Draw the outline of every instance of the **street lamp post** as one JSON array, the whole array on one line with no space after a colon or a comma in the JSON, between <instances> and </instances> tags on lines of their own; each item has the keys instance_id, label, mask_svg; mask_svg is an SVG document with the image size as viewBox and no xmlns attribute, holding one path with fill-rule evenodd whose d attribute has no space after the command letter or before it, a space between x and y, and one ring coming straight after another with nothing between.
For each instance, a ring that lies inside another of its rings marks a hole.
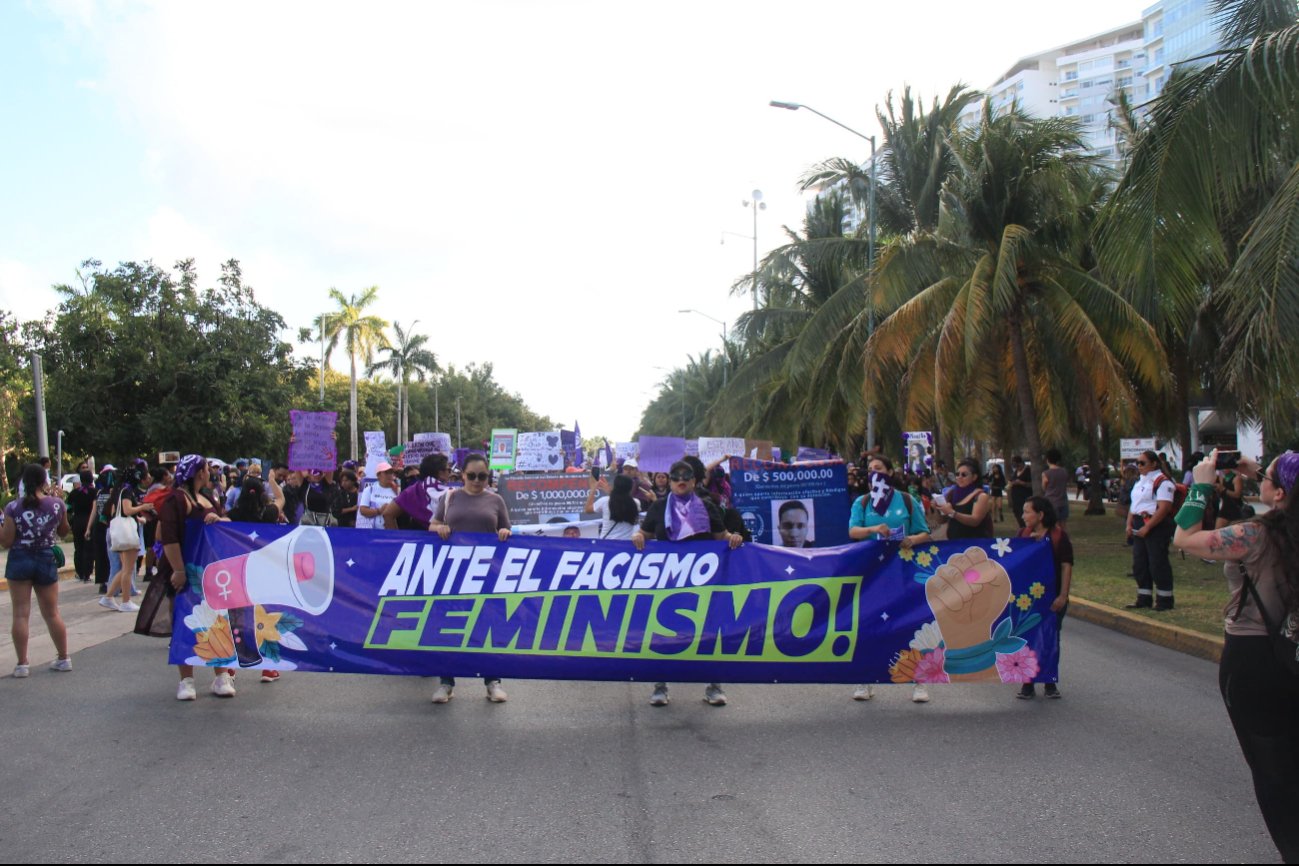
<instances>
[{"instance_id":1,"label":"street lamp post","mask_svg":"<svg viewBox=\"0 0 1299 866\"><path fill-rule=\"evenodd\" d=\"M721 325L722 326L723 348L722 360L723 366L723 386L726 387L728 383L728 370L727 347L728 342L727 329L727 323L723 321L695 309L682 309L678 312L683 314L694 313L702 316Z\"/></svg>"},{"instance_id":2,"label":"street lamp post","mask_svg":"<svg viewBox=\"0 0 1299 866\"><path fill-rule=\"evenodd\" d=\"M320 403L323 407L325 400L325 384L324 380L326 359L325 346L325 338L324 329L326 325L326 321L327 313L322 313L320 320L319 329L321 349L320 386Z\"/></svg>"},{"instance_id":3,"label":"street lamp post","mask_svg":"<svg viewBox=\"0 0 1299 866\"><path fill-rule=\"evenodd\" d=\"M462 448L461 423L461 397L456 397L456 415L457 437L457 449Z\"/></svg>"},{"instance_id":4,"label":"street lamp post","mask_svg":"<svg viewBox=\"0 0 1299 866\"><path fill-rule=\"evenodd\" d=\"M868 232L868 274L872 275L875 262L876 228L875 208L876 198L876 137L866 135L811 107L803 104L771 100L769 106L794 111L805 109L857 136L870 142L871 147L870 166L870 178L867 208ZM867 432L867 448L871 449L875 445L876 409L873 404L868 407ZM868 308L868 335L873 335L875 324L873 298Z\"/></svg>"},{"instance_id":5,"label":"street lamp post","mask_svg":"<svg viewBox=\"0 0 1299 866\"><path fill-rule=\"evenodd\" d=\"M763 200L763 194L761 190L755 188L751 193L751 200L743 200L742 205L746 207L752 207L753 213L753 233L752 237L753 247L753 305L755 312L758 308L758 245L757 218L759 210L765 210L767 206Z\"/></svg>"}]
</instances>

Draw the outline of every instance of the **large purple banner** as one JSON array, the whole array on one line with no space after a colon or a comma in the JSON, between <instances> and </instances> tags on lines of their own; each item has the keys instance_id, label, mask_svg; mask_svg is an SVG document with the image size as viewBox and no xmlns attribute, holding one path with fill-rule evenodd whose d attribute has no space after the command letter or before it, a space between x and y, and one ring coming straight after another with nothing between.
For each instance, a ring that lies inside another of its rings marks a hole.
<instances>
[{"instance_id":1,"label":"large purple banner","mask_svg":"<svg viewBox=\"0 0 1299 866\"><path fill-rule=\"evenodd\" d=\"M324 672L471 676L486 671L509 678L831 683L1055 680L1058 653L1051 544L1018 539L934 544L904 551L892 542L866 542L821 550L786 550L749 543L733 551L716 542L676 544L650 542L639 552L628 542L514 536L504 544L494 536L453 534L445 543L433 533L220 523L205 527L194 523L184 549L190 586L176 598L171 663Z\"/></svg>"}]
</instances>

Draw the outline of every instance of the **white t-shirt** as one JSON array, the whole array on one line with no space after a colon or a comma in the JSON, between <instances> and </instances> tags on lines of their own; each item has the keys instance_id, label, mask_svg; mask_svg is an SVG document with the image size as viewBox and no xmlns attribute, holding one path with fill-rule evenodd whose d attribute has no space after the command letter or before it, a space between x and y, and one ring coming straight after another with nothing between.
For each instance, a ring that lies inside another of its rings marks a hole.
<instances>
[{"instance_id":1,"label":"white t-shirt","mask_svg":"<svg viewBox=\"0 0 1299 866\"><path fill-rule=\"evenodd\" d=\"M1175 497L1175 487L1172 481L1165 476L1157 491L1153 488L1155 481L1160 478L1162 473L1157 470L1151 470L1140 477L1133 488L1131 496L1131 512L1135 514L1154 514L1157 507L1158 502L1173 502Z\"/></svg>"},{"instance_id":2,"label":"white t-shirt","mask_svg":"<svg viewBox=\"0 0 1299 866\"><path fill-rule=\"evenodd\" d=\"M610 515L609 497L605 496L598 499L594 502L592 508L594 512L600 515L602 523L600 537L606 540L629 540L637 527L636 523L613 522Z\"/></svg>"},{"instance_id":3,"label":"white t-shirt","mask_svg":"<svg viewBox=\"0 0 1299 866\"><path fill-rule=\"evenodd\" d=\"M361 492L357 505L381 510L396 498L398 494L390 488L381 486L377 483L371 483ZM372 518L364 516L358 509L356 521L356 529L383 529L385 524L381 515Z\"/></svg>"}]
</instances>

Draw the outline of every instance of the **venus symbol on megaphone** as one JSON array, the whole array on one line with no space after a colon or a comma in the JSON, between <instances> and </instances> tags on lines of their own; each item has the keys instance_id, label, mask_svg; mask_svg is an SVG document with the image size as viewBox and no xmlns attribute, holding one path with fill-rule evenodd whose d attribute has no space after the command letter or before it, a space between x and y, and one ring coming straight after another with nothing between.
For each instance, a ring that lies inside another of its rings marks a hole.
<instances>
[{"instance_id":1,"label":"venus symbol on megaphone","mask_svg":"<svg viewBox=\"0 0 1299 866\"><path fill-rule=\"evenodd\" d=\"M262 605L280 605L298 609L312 615L320 615L330 607L334 586L334 568L331 543L324 529L317 527L300 527L276 541L250 553L220 560L205 567L202 578L202 592L207 605L215 610L229 610Z\"/></svg>"}]
</instances>

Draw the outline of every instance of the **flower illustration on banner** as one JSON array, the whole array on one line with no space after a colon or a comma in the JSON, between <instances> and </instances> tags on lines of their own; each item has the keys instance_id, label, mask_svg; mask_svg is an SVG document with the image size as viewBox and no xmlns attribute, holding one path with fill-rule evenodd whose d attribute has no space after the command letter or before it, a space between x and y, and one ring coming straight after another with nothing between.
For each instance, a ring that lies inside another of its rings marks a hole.
<instances>
[{"instance_id":1,"label":"flower illustration on banner","mask_svg":"<svg viewBox=\"0 0 1299 866\"><path fill-rule=\"evenodd\" d=\"M898 551L898 557L904 561L910 562L915 559L915 551L909 548L905 548Z\"/></svg>"},{"instance_id":2,"label":"flower illustration on banner","mask_svg":"<svg viewBox=\"0 0 1299 866\"><path fill-rule=\"evenodd\" d=\"M184 625L195 633L211 628L216 622L218 615L206 602L202 602L194 608L190 614L184 618Z\"/></svg>"},{"instance_id":3,"label":"flower illustration on banner","mask_svg":"<svg viewBox=\"0 0 1299 866\"><path fill-rule=\"evenodd\" d=\"M1008 554L1012 552L1011 543L1008 538L1000 538L992 546L997 553L999 558L1003 558Z\"/></svg>"},{"instance_id":4,"label":"flower illustration on banner","mask_svg":"<svg viewBox=\"0 0 1299 866\"><path fill-rule=\"evenodd\" d=\"M927 551L932 555L937 555L939 552L939 547L935 545L931 545Z\"/></svg>"},{"instance_id":5,"label":"flower illustration on banner","mask_svg":"<svg viewBox=\"0 0 1299 866\"><path fill-rule=\"evenodd\" d=\"M1032 599L1026 594L1020 594L1015 603L1020 610L1026 612L1032 607Z\"/></svg>"},{"instance_id":6,"label":"flower illustration on banner","mask_svg":"<svg viewBox=\"0 0 1299 866\"><path fill-rule=\"evenodd\" d=\"M921 684L936 683L950 683L950 678L944 669L945 655L945 650L940 648L923 655L916 665L914 676L914 681Z\"/></svg>"},{"instance_id":7,"label":"flower illustration on banner","mask_svg":"<svg viewBox=\"0 0 1299 866\"><path fill-rule=\"evenodd\" d=\"M228 619L224 616L218 616L210 627L195 633L196 640L193 652L208 666L224 666L235 661L236 656L234 643Z\"/></svg>"},{"instance_id":8,"label":"flower illustration on banner","mask_svg":"<svg viewBox=\"0 0 1299 866\"><path fill-rule=\"evenodd\" d=\"M933 560L933 556L927 552L918 553L915 558L917 564L924 568L928 568L931 564Z\"/></svg>"},{"instance_id":9,"label":"flower illustration on banner","mask_svg":"<svg viewBox=\"0 0 1299 866\"><path fill-rule=\"evenodd\" d=\"M1032 682L1039 672L1040 668L1036 655L1031 649L1025 647L1011 654L997 654L996 668L1003 683L1027 683Z\"/></svg>"},{"instance_id":10,"label":"flower illustration on banner","mask_svg":"<svg viewBox=\"0 0 1299 866\"><path fill-rule=\"evenodd\" d=\"M889 669L891 680L895 683L907 683L916 681L916 669L922 658L922 652L909 649L901 651Z\"/></svg>"},{"instance_id":11,"label":"flower illustration on banner","mask_svg":"<svg viewBox=\"0 0 1299 866\"><path fill-rule=\"evenodd\" d=\"M916 631L912 640L909 645L910 649L922 652L928 650L934 650L942 646L942 634L935 622L929 622Z\"/></svg>"},{"instance_id":12,"label":"flower illustration on banner","mask_svg":"<svg viewBox=\"0 0 1299 866\"><path fill-rule=\"evenodd\" d=\"M1029 594L1036 600L1040 600L1045 594L1045 586L1040 582L1034 582L1029 589Z\"/></svg>"}]
</instances>

